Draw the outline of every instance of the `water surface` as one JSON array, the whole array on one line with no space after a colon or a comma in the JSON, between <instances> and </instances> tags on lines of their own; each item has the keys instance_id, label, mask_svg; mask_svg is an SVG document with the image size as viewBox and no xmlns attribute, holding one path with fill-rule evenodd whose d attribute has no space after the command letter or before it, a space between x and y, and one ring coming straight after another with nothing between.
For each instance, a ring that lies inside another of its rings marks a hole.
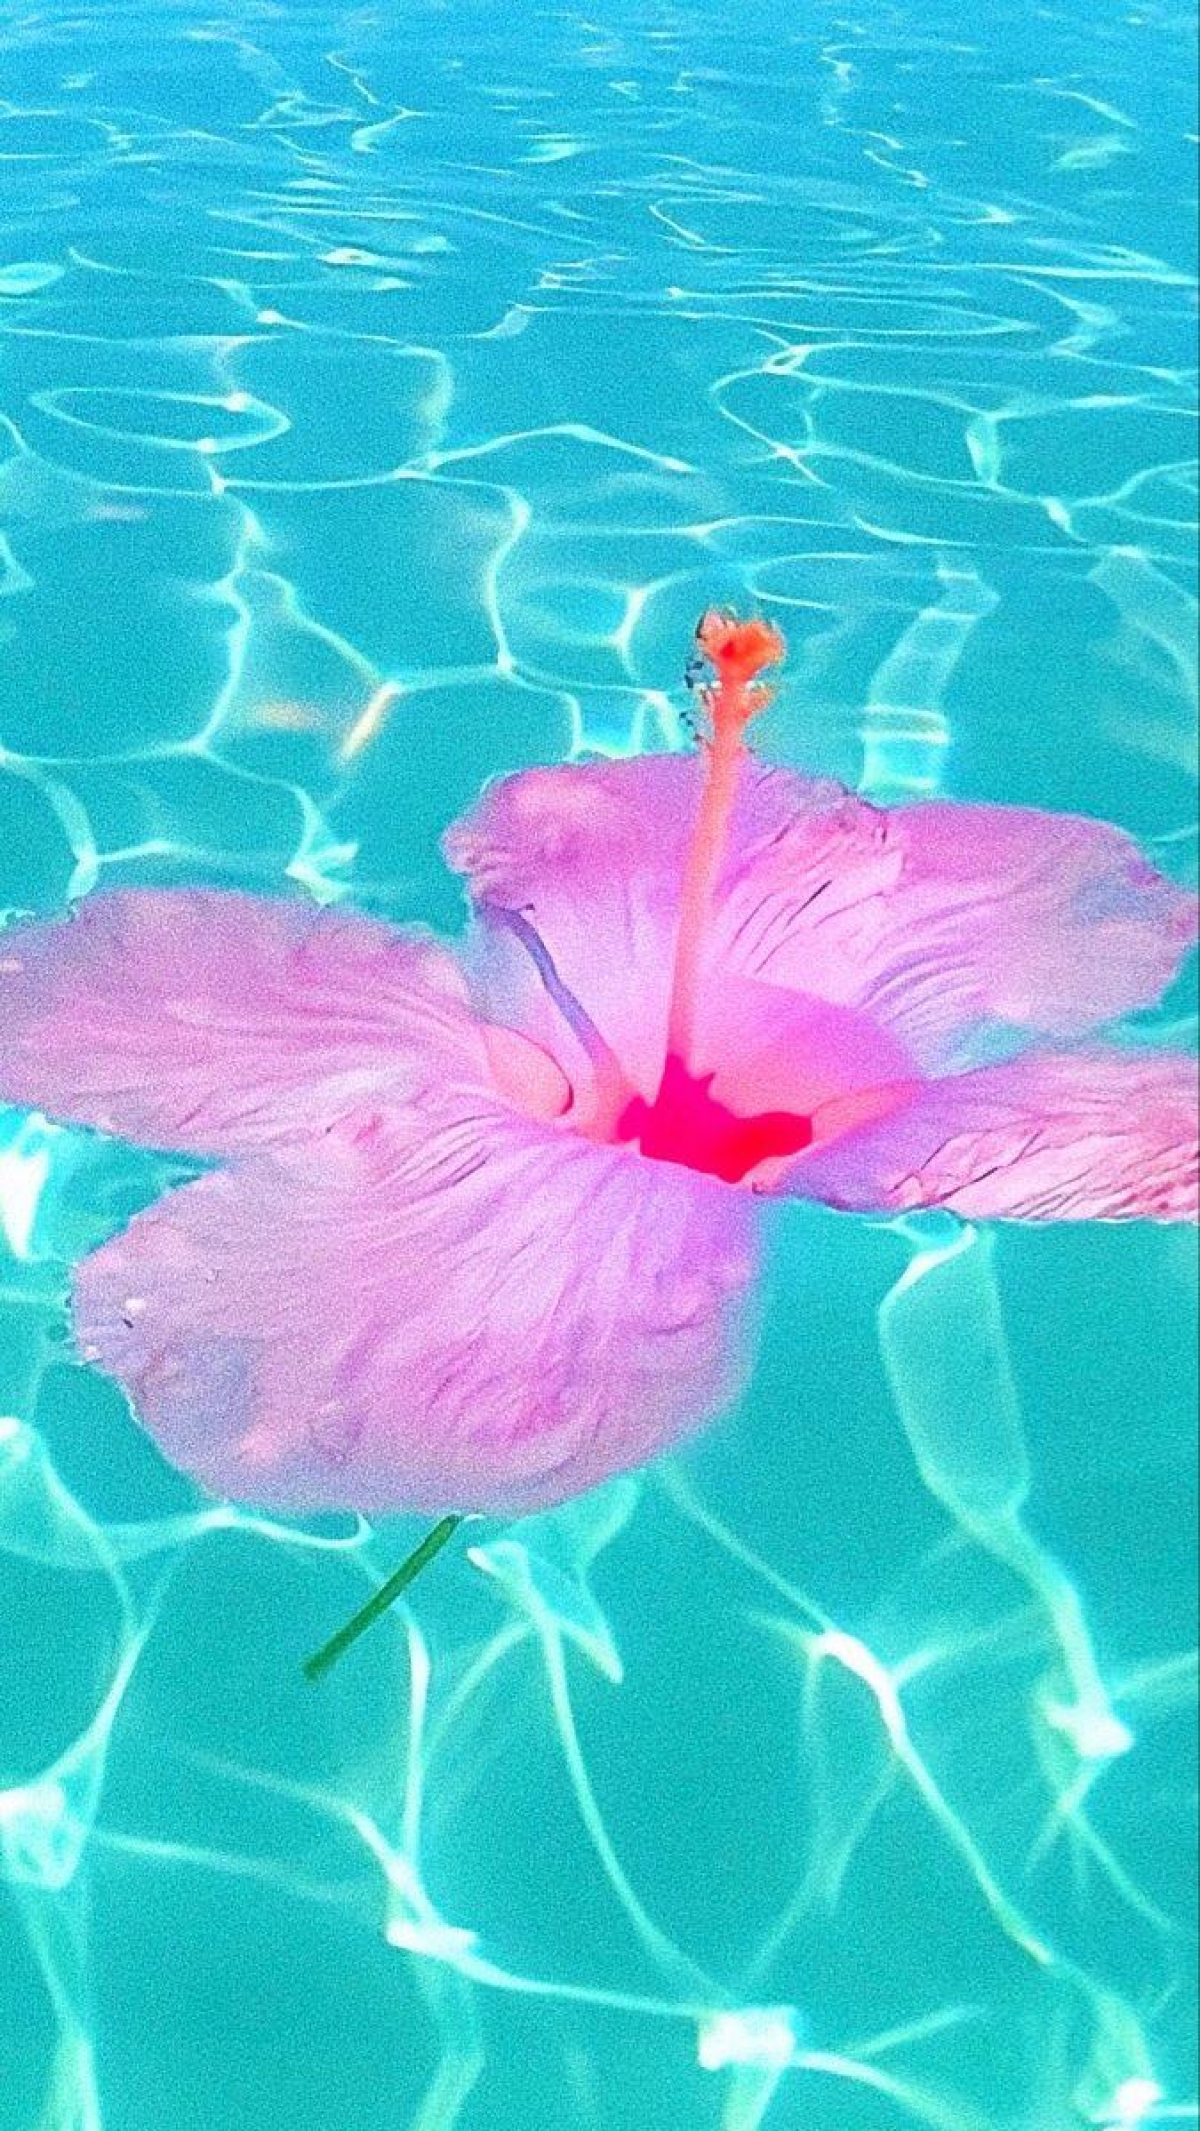
<instances>
[{"instance_id":1,"label":"water surface","mask_svg":"<svg viewBox=\"0 0 1200 2131\"><path fill-rule=\"evenodd\" d=\"M102 884L207 882L310 893L455 929L461 908L436 838L489 774L582 751L679 745L680 668L697 612L715 600L762 607L787 630L793 655L766 744L885 799L935 792L1086 810L1122 822L1186 879L1195 811L1191 15L1172 5L702 5L198 7L0 10L0 909L48 912ZM61 1336L66 1267L177 1172L10 1110L0 1116L0 2131L1061 2131L1195 2120L1190 1934L1194 1623L1189 1570L1195 1261L1187 1236L1141 1228L976 1234L948 1223L874 1225L793 1209L775 1221L761 1362L740 1410L670 1465L513 1529L484 1525L318 1693L297 1663L417 1536L415 1524L283 1526L198 1499L141 1438L115 1389L74 1364ZM1188 1020L1181 992L1146 1033Z\"/></svg>"}]
</instances>

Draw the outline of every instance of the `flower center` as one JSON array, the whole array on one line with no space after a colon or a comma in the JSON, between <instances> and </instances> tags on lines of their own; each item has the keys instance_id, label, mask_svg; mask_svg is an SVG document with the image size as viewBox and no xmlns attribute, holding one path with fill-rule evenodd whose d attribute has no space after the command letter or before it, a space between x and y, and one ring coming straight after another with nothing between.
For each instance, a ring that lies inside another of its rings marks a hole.
<instances>
[{"instance_id":1,"label":"flower center","mask_svg":"<svg viewBox=\"0 0 1200 2131\"><path fill-rule=\"evenodd\" d=\"M813 1142L813 1120L785 1110L773 1110L743 1117L715 1099L710 1092L715 1074L695 1077L677 1055L668 1056L653 1105L638 1096L629 1102L617 1123L615 1138L636 1141L645 1157L676 1163L735 1184L765 1160L799 1154Z\"/></svg>"}]
</instances>

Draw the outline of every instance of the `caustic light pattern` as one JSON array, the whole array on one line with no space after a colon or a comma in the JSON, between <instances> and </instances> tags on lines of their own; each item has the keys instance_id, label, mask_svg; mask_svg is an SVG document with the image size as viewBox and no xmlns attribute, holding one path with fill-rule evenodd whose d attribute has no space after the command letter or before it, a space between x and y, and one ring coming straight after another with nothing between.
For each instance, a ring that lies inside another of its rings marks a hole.
<instances>
[{"instance_id":1,"label":"caustic light pattern","mask_svg":"<svg viewBox=\"0 0 1200 2131\"><path fill-rule=\"evenodd\" d=\"M677 747L679 654L705 605L767 613L788 632L789 683L747 736L761 756L812 771L935 826L949 797L1047 810L1062 840L1118 822L1174 881L1195 882L1194 19L1172 0L802 8L790 0L613 0L606 8L432 0L387 7L82 0L4 11L0 144L0 902L0 960L72 903L54 952L107 930L123 985L163 966L151 915L181 889L225 890L168 942L181 988L247 950L248 910L291 1010L376 943L369 1009L340 1017L348 1045L381 1024L396 1080L417 1089L391 1028L440 982L491 1026L488 1099L550 1147L677 1192L648 1238L668 1287L620 1279L618 1183L582 1196L582 1224L544 1228L541 1172L508 1218L509 1259L458 1267L480 1295L498 1277L545 1401L569 1397L582 1264L630 1323L703 1305L712 1239L688 1229L699 1191L754 1223L761 1259L722 1331L754 1333L746 1393L677 1449L540 1515L485 1521L313 1691L301 1660L382 1581L430 1520L275 1516L196 1491L65 1336L70 1269L209 1161L209 1206L278 1147L182 1158L0 1109L0 2131L1151 2131L1195 2127L1194 1230L1162 1220L981 1220L938 1209L857 1214L888 1119L794 1154L786 1193L667 1161L659 1078L578 971L649 920L615 896L572 946L491 881L468 968L361 917L458 933L463 903L437 839L490 788L477 836L514 794L614 794L660 791L653 845L695 823L701 774ZM263 1282L277 1275L290 1338L334 1340L351 1286L390 1330L442 1302L444 1259L411 1220L386 1282L358 1226L309 1231L309 1186L260 1205ZM1100 1045L1083 1027L1031 1031L1008 996L975 1006L924 1094ZM1128 944L1107 887L1038 895L1033 859L1020 873L1030 956L1007 955L1016 1001L1070 910ZM630 1076L636 1105L615 1150L552 1111L561 1072L580 1106L599 1076L572 998ZM733 1116L804 1118L768 1076L745 1103L723 1058L685 1140L715 1146ZM251 1102L241 1079L206 1070L220 1033L210 1012L174 1058L204 1071L194 1090L142 1071L140 1100ZM1149 1070L1195 1032L1187 976L1119 1034ZM558 1378L525 1330L552 1252L570 1272ZM1071 1146L1078 1179L1099 1175L1098 1095ZM848 1215L796 1195L837 1158ZM992 938L1016 915L1007 875L987 865ZM1043 995L1077 999L1080 932ZM924 1148L894 1147L888 1174L931 1181ZM252 1057L239 962L229 1052ZM675 969L650 939L636 966L665 993ZM129 1012L130 1042L164 1026L154 997ZM1111 992L1091 1005L1108 1044L1125 1009ZM189 1335L212 1308L191 1274Z\"/></svg>"},{"instance_id":2,"label":"caustic light pattern","mask_svg":"<svg viewBox=\"0 0 1200 2131\"><path fill-rule=\"evenodd\" d=\"M1095 1031L1160 998L1196 933L1196 907L1117 830L1081 817L952 802L882 808L751 755L745 729L771 698L758 676L783 654L774 628L710 611L698 628L704 722L697 754L558 765L502 778L445 837L446 856L469 883L474 923L457 958L430 938L306 904L202 891L131 891L87 900L69 921L11 929L0 964L0 1099L219 1165L142 1214L79 1268L74 1322L81 1353L119 1379L167 1455L219 1495L287 1508L539 1510L645 1461L726 1405L737 1387L763 1198L797 1197L889 1216L936 1208L980 1219L1188 1219L1197 1207L1195 1071L1185 1054L1098 1040Z\"/></svg>"}]
</instances>

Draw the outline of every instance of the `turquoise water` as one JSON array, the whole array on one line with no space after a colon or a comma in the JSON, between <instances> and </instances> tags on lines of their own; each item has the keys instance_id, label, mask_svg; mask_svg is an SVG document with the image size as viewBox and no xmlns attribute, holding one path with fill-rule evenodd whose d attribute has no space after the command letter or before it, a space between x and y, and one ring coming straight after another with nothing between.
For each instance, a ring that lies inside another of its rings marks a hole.
<instances>
[{"instance_id":1,"label":"turquoise water","mask_svg":"<svg viewBox=\"0 0 1200 2131\"><path fill-rule=\"evenodd\" d=\"M492 773L584 749L678 745L681 663L702 606L759 605L788 631L791 671L765 744L886 799L933 791L1088 810L1125 823L1186 879L1195 807L1190 12L1170 5L762 6L637 6L0 9L0 909L49 911L100 884L205 881L312 893L455 929L460 895L437 859L438 831ZM1191 1937L1195 1248L1186 1234L1138 1227L980 1233L943 1221L879 1225L793 1208L775 1220L759 1367L740 1409L670 1464L511 1530L482 1524L320 1690L297 1665L417 1537L417 1524L286 1526L199 1499L141 1437L114 1388L72 1361L61 1330L67 1266L175 1174L160 1162L2 1111L0 1138L0 2131L1054 2131L1196 2121ZM1186 1037L1191 998L1178 993L1160 1015Z\"/></svg>"}]
</instances>

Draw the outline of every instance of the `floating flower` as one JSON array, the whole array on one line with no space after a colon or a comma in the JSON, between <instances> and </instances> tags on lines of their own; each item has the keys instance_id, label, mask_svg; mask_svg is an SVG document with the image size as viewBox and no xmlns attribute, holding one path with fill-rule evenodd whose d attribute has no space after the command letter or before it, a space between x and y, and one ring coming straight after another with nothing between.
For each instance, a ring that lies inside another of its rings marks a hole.
<instances>
[{"instance_id":1,"label":"floating flower","mask_svg":"<svg viewBox=\"0 0 1200 2131\"><path fill-rule=\"evenodd\" d=\"M938 1206L972 1217L1182 1220L1197 1210L1195 1070L1183 1054L1094 1040L1094 1030L1158 999L1195 932L1195 906L1110 826L1034 811L935 802L885 809L751 756L744 730L769 696L758 677L784 649L770 626L709 613L699 628L706 727L697 754L561 765L503 778L446 837L448 860L468 878L475 918L461 952L344 911L206 890L92 895L66 923L18 925L0 939L0 1099L218 1165L140 1215L77 1270L74 1309L79 1350L119 1380L166 1455L221 1495L296 1508L531 1510L646 1460L729 1402L738 1385L762 1198L790 1196L881 1214Z\"/></svg>"}]
</instances>

